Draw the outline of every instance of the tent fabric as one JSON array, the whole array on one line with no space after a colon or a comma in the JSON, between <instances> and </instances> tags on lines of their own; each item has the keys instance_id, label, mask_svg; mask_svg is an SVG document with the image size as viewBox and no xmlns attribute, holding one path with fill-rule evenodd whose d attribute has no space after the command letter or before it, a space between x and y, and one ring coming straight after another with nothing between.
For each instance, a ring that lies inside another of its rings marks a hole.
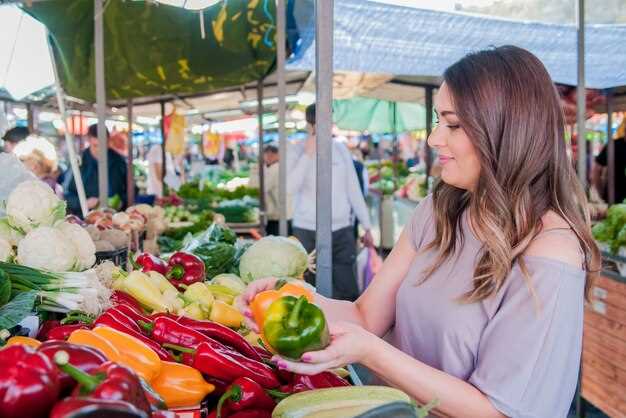
<instances>
[{"instance_id":1,"label":"tent fabric","mask_svg":"<svg viewBox=\"0 0 626 418\"><path fill-rule=\"evenodd\" d=\"M514 45L530 50L542 60L555 82L571 85L577 85L577 32L575 26L517 21L404 7L362 0L335 0L334 15L334 66L335 70L386 73L398 75L440 76L446 68L469 52L493 46ZM586 25L586 52L585 56L586 86L592 88L608 88L626 85L626 25ZM300 43L288 65L288 69L315 70L315 28L313 0L301 0L296 3L294 13L301 38Z\"/></svg>"},{"instance_id":2,"label":"tent fabric","mask_svg":"<svg viewBox=\"0 0 626 418\"><path fill-rule=\"evenodd\" d=\"M367 131L371 133L397 133L421 129L425 129L425 107L416 103L397 102L360 97L355 97L350 99L338 100L333 100L333 119L338 128L346 130Z\"/></svg>"},{"instance_id":3,"label":"tent fabric","mask_svg":"<svg viewBox=\"0 0 626 418\"><path fill-rule=\"evenodd\" d=\"M206 39L201 37L199 12L140 0L132 1L107 1L104 16L105 81L109 100L173 94L203 93L260 79L272 69L275 58L275 2L271 0L234 0L224 1L203 11ZM24 10L45 24L49 30L62 84L68 95L90 101L95 101L95 74L93 0L50 0L43 2L35 2Z\"/></svg>"}]
</instances>

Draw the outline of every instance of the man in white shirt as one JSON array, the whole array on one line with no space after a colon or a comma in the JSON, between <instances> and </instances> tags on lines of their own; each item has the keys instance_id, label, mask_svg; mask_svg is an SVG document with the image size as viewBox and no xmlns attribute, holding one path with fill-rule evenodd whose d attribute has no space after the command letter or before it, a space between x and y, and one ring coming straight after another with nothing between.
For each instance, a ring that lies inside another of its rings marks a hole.
<instances>
[{"instance_id":1,"label":"man in white shirt","mask_svg":"<svg viewBox=\"0 0 626 418\"><path fill-rule=\"evenodd\" d=\"M279 197L279 151L277 147L273 145L266 145L263 152L265 167L264 175L266 214L267 218L266 231L267 235L279 235L280 204ZM287 194L287 230L288 235L292 235L292 222L293 212L291 195Z\"/></svg>"},{"instance_id":2,"label":"man in white shirt","mask_svg":"<svg viewBox=\"0 0 626 418\"><path fill-rule=\"evenodd\" d=\"M359 185L356 172L349 151L345 145L333 140L332 185L333 276L333 299L355 300L358 296L358 291L355 272L356 244L353 228L353 219L352 214L356 215L364 230L363 243L368 246L372 245L371 227L367 207ZM303 146L293 150L288 157L289 174L288 179L288 191L293 197L294 208L293 225L294 234L310 253L315 247L316 223L316 164L315 105L311 105L306 110L307 127L309 131L309 137ZM306 280L314 284L315 276L308 276Z\"/></svg>"},{"instance_id":3,"label":"man in white shirt","mask_svg":"<svg viewBox=\"0 0 626 418\"><path fill-rule=\"evenodd\" d=\"M161 181L163 172L162 161L162 148L160 144L154 144L150 149L146 158L148 163L147 192L148 195L154 195L158 198L163 197L163 182ZM176 173L175 164L171 154L166 152L166 161L167 169L164 181L169 187L177 191L181 184L180 179Z\"/></svg>"}]
</instances>

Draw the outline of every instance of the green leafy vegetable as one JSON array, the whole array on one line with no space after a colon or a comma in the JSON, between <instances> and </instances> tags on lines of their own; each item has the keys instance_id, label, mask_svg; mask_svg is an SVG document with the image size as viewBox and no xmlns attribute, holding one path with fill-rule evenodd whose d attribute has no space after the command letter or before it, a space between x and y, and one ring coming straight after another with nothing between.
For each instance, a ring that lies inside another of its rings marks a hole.
<instances>
[{"instance_id":1,"label":"green leafy vegetable","mask_svg":"<svg viewBox=\"0 0 626 418\"><path fill-rule=\"evenodd\" d=\"M7 273L0 269L0 306L4 305L10 300L11 292L11 283Z\"/></svg>"},{"instance_id":2,"label":"green leafy vegetable","mask_svg":"<svg viewBox=\"0 0 626 418\"><path fill-rule=\"evenodd\" d=\"M27 316L32 312L37 296L37 292L32 291L26 292L18 293L13 300L3 306L0 310L0 329L8 329L13 327L23 320Z\"/></svg>"}]
</instances>

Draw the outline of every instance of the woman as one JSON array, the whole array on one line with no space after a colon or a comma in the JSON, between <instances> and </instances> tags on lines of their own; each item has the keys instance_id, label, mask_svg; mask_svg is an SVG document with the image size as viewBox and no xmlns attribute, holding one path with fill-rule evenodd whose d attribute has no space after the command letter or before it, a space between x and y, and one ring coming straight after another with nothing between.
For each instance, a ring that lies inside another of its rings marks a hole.
<instances>
[{"instance_id":1,"label":"woman","mask_svg":"<svg viewBox=\"0 0 626 418\"><path fill-rule=\"evenodd\" d=\"M599 253L590 233L585 197L566 156L563 116L555 89L542 63L526 50L509 46L469 54L446 70L434 104L440 120L427 142L438 151L442 178L431 196L421 203L374 281L354 304L316 297L328 317L333 338L326 350L304 354L298 363L275 357L278 368L310 374L350 363L362 363L389 384L404 390L422 404L437 398L436 416L469 417L566 417L575 389L581 352L584 296L599 265ZM249 318L247 303L258 292L272 286L276 279L265 279L252 284L239 302Z\"/></svg>"}]
</instances>

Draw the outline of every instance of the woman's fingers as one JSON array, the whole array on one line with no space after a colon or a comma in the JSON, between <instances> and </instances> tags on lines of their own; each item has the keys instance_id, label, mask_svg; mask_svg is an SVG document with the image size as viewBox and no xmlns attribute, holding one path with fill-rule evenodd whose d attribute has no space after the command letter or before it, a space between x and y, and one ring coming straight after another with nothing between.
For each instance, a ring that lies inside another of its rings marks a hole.
<instances>
[{"instance_id":1,"label":"woman's fingers","mask_svg":"<svg viewBox=\"0 0 626 418\"><path fill-rule=\"evenodd\" d=\"M336 361L338 358L332 346L323 350L309 352L302 354L301 361L304 363L314 364L325 363L329 362Z\"/></svg>"},{"instance_id":2,"label":"woman's fingers","mask_svg":"<svg viewBox=\"0 0 626 418\"><path fill-rule=\"evenodd\" d=\"M333 368L339 367L336 363L336 361L334 361L323 363L311 364L299 362L295 362L278 356L276 356L272 359L279 369L288 371L300 374L309 375L314 375Z\"/></svg>"}]
</instances>

